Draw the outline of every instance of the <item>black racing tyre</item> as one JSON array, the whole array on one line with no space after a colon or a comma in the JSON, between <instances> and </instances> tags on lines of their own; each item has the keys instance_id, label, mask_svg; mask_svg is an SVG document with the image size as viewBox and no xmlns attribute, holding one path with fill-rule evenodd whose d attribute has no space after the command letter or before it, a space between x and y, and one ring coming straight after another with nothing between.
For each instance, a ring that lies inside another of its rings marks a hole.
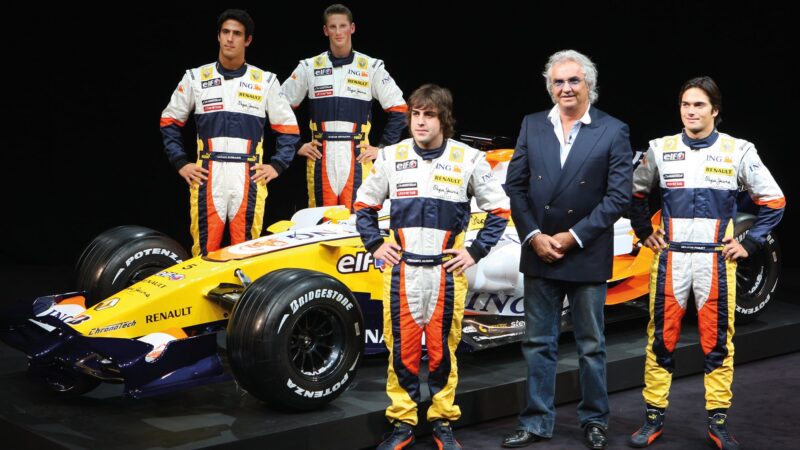
<instances>
[{"instance_id":1,"label":"black racing tyre","mask_svg":"<svg viewBox=\"0 0 800 450\"><path fill-rule=\"evenodd\" d=\"M780 276L781 262L780 246L775 236L771 231L766 237L766 241L763 246L752 255L745 259L739 260L736 275L736 323L741 324L754 321L770 301L775 290ZM755 217L748 214L739 214L736 219L735 230L735 237L741 242L755 221Z\"/></svg>"},{"instance_id":2,"label":"black racing tyre","mask_svg":"<svg viewBox=\"0 0 800 450\"><path fill-rule=\"evenodd\" d=\"M189 257L188 253L174 240L160 232L140 226L127 225L113 228L97 236L84 250L77 262L75 269L77 289L87 291L86 307L90 307L99 301L139 281L164 269L181 262Z\"/></svg>"},{"instance_id":3,"label":"black racing tyre","mask_svg":"<svg viewBox=\"0 0 800 450\"><path fill-rule=\"evenodd\" d=\"M227 328L227 352L232 371L239 385L255 397L271 405L296 410L310 410L320 408L340 395L354 379L363 351L363 317L356 299L347 287L337 279L323 273L301 269L282 269L263 276L248 286L234 307Z\"/></svg>"}]
</instances>

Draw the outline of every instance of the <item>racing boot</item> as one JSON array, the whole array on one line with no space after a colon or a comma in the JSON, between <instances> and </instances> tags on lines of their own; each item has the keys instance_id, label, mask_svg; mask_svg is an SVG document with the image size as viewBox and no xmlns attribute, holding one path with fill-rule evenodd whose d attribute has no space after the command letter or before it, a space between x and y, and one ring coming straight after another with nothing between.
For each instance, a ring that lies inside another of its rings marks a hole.
<instances>
[{"instance_id":1,"label":"racing boot","mask_svg":"<svg viewBox=\"0 0 800 450\"><path fill-rule=\"evenodd\" d=\"M656 439L660 436L663 430L664 420L664 409L647 405L646 413L646 417L644 425L631 435L628 441L629 446L637 448L643 448L648 446Z\"/></svg>"},{"instance_id":2,"label":"racing boot","mask_svg":"<svg viewBox=\"0 0 800 450\"><path fill-rule=\"evenodd\" d=\"M727 414L725 409L709 410L708 425L708 434L709 438L714 444L718 448L722 450L739 450L739 443L731 436L727 428Z\"/></svg>"},{"instance_id":3,"label":"racing boot","mask_svg":"<svg viewBox=\"0 0 800 450\"><path fill-rule=\"evenodd\" d=\"M463 449L461 445L455 438L449 422L441 420L435 420L433 423L433 438L437 446L438 450L458 450Z\"/></svg>"},{"instance_id":4,"label":"racing boot","mask_svg":"<svg viewBox=\"0 0 800 450\"><path fill-rule=\"evenodd\" d=\"M415 443L414 430L413 426L404 422L398 421L394 423L393 431L387 435L384 440L377 448L377 450L398 450L410 447Z\"/></svg>"}]
</instances>

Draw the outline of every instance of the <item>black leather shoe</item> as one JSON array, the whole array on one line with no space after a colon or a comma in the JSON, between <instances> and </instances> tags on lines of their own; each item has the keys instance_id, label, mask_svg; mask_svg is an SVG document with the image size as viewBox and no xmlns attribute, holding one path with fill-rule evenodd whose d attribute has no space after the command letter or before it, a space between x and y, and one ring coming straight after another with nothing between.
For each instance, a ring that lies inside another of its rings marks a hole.
<instances>
[{"instance_id":1,"label":"black leather shoe","mask_svg":"<svg viewBox=\"0 0 800 450\"><path fill-rule=\"evenodd\" d=\"M595 423L590 423L585 427L584 432L585 443L588 448L593 449L605 449L608 443L605 427L603 425Z\"/></svg>"},{"instance_id":2,"label":"black leather shoe","mask_svg":"<svg viewBox=\"0 0 800 450\"><path fill-rule=\"evenodd\" d=\"M506 437L502 442L502 446L506 448L515 448L524 447L544 439L543 437L537 435L532 433L525 430L517 430L512 434Z\"/></svg>"}]
</instances>

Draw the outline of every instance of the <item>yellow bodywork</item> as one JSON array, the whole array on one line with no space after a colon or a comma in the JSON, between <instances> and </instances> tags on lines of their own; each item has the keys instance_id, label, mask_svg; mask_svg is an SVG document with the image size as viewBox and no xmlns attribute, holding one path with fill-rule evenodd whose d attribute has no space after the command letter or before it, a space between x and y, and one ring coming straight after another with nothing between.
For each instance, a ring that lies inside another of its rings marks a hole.
<instances>
[{"instance_id":1,"label":"yellow bodywork","mask_svg":"<svg viewBox=\"0 0 800 450\"><path fill-rule=\"evenodd\" d=\"M242 284L234 272L240 268L252 281L279 268L304 268L330 274L347 285L351 291L367 293L374 299L381 299L381 272L375 267L354 230L347 233L343 227L329 227L328 230L338 229L342 239L336 239L337 233L311 237L307 245L297 238L323 233L316 231L289 231L261 238L214 252L204 257L196 257L166 269L135 284L102 301L84 313L89 319L71 326L83 335L93 337L135 338L152 333L228 320L230 308L206 295L222 283ZM335 239L320 242L313 238Z\"/></svg>"}]
</instances>

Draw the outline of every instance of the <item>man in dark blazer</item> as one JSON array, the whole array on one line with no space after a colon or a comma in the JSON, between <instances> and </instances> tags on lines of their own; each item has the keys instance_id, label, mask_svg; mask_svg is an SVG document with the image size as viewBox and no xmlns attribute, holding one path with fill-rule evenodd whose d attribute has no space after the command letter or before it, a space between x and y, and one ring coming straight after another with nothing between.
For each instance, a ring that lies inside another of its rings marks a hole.
<instances>
[{"instance_id":1,"label":"man in dark blazer","mask_svg":"<svg viewBox=\"0 0 800 450\"><path fill-rule=\"evenodd\" d=\"M627 208L631 199L632 153L627 125L592 106L597 98L597 70L589 58L573 50L564 50L551 56L544 72L547 87L555 105L551 110L528 115L524 118L515 152L508 171L505 188L511 200L512 216L522 242L520 270L524 275L526 333L521 346L528 366L526 405L520 414L517 432L503 439L503 447L522 447L552 436L555 419L554 399L558 340L564 296L569 300L578 350L582 399L578 406L578 416L589 448L605 448L609 410L606 383L606 355L604 337L604 306L607 292L606 283L612 274L613 248L613 225Z\"/></svg>"}]
</instances>

